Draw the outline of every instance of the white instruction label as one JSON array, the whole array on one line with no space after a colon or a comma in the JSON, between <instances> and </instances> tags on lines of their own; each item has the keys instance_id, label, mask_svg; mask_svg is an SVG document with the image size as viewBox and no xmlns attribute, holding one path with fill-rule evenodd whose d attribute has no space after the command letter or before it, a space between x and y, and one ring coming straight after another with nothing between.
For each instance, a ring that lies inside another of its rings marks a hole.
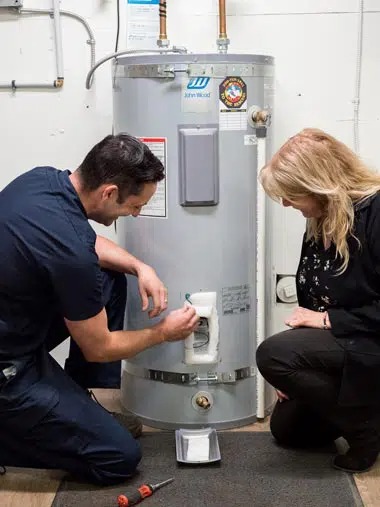
<instances>
[{"instance_id":1,"label":"white instruction label","mask_svg":"<svg viewBox=\"0 0 380 507\"><path fill-rule=\"evenodd\" d=\"M222 307L224 315L231 314L239 314L243 312L248 312L251 306L250 301L249 284L245 284L243 285L239 285L227 287L222 288Z\"/></svg>"},{"instance_id":2,"label":"white instruction label","mask_svg":"<svg viewBox=\"0 0 380 507\"><path fill-rule=\"evenodd\" d=\"M165 173L165 177L162 181L158 182L157 189L155 193L147 205L143 207L139 216L150 217L168 218L167 193L167 138L161 137L140 137L139 139L145 144L146 144L155 156L160 160L164 167Z\"/></svg>"},{"instance_id":3,"label":"white instruction label","mask_svg":"<svg viewBox=\"0 0 380 507\"><path fill-rule=\"evenodd\" d=\"M157 49L157 41L159 34L159 0L127 0L127 47L130 49Z\"/></svg>"},{"instance_id":4,"label":"white instruction label","mask_svg":"<svg viewBox=\"0 0 380 507\"><path fill-rule=\"evenodd\" d=\"M247 130L247 109L223 109L223 105L221 102L220 114L219 118L220 130Z\"/></svg>"}]
</instances>

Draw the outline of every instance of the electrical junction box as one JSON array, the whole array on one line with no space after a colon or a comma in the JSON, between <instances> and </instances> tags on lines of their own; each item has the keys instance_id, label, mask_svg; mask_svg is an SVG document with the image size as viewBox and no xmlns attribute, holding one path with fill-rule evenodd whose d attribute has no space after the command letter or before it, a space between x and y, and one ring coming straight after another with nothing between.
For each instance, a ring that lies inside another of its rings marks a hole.
<instances>
[{"instance_id":1,"label":"electrical junction box","mask_svg":"<svg viewBox=\"0 0 380 507\"><path fill-rule=\"evenodd\" d=\"M22 7L23 4L23 0L0 0L0 8L5 7Z\"/></svg>"}]
</instances>

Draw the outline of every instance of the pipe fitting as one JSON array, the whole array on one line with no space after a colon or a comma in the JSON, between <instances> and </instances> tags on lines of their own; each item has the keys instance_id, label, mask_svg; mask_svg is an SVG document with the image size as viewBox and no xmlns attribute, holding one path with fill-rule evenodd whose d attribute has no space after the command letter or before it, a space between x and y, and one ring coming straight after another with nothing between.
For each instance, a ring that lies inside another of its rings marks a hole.
<instances>
[{"instance_id":1,"label":"pipe fitting","mask_svg":"<svg viewBox=\"0 0 380 507\"><path fill-rule=\"evenodd\" d=\"M169 39L158 39L157 42L157 46L160 48L165 49L169 48L170 44L170 43Z\"/></svg>"},{"instance_id":2,"label":"pipe fitting","mask_svg":"<svg viewBox=\"0 0 380 507\"><path fill-rule=\"evenodd\" d=\"M269 128L271 121L271 115L269 111L261 108L258 106L254 105L249 108L247 115L247 119L248 123L251 127L255 129L262 128Z\"/></svg>"},{"instance_id":3,"label":"pipe fitting","mask_svg":"<svg viewBox=\"0 0 380 507\"><path fill-rule=\"evenodd\" d=\"M228 47L230 43L230 39L226 38L218 38L217 41L217 45L219 53L226 54L228 51Z\"/></svg>"},{"instance_id":4,"label":"pipe fitting","mask_svg":"<svg viewBox=\"0 0 380 507\"><path fill-rule=\"evenodd\" d=\"M257 111L252 117L253 121L259 124L265 125L267 123L270 116L271 115L267 112L269 111L262 110L261 111Z\"/></svg>"},{"instance_id":5,"label":"pipe fitting","mask_svg":"<svg viewBox=\"0 0 380 507\"><path fill-rule=\"evenodd\" d=\"M56 88L62 88L64 84L64 78L57 78L54 82L55 89Z\"/></svg>"}]
</instances>

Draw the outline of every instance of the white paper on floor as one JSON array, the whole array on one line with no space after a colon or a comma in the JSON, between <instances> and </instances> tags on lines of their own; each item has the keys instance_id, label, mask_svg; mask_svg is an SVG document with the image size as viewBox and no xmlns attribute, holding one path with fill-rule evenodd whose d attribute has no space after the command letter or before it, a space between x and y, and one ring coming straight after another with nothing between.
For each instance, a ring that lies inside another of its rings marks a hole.
<instances>
[{"instance_id":1,"label":"white paper on floor","mask_svg":"<svg viewBox=\"0 0 380 507\"><path fill-rule=\"evenodd\" d=\"M188 444L186 460L190 461L208 461L209 459L210 444L209 437L204 435L194 435L188 438Z\"/></svg>"}]
</instances>

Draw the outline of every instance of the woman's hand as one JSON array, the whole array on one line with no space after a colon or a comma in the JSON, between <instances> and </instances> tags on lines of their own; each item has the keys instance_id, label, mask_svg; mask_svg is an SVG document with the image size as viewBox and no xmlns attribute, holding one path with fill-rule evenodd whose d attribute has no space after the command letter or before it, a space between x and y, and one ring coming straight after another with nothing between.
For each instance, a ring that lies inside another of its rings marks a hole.
<instances>
[{"instance_id":1,"label":"woman's hand","mask_svg":"<svg viewBox=\"0 0 380 507\"><path fill-rule=\"evenodd\" d=\"M151 318L160 315L163 311L167 309L168 297L167 290L162 281L158 277L153 268L145 264L140 264L137 271L138 285L142 301L142 311L147 311L149 304L149 297L151 297L153 301L153 307L148 313Z\"/></svg>"},{"instance_id":2,"label":"woman's hand","mask_svg":"<svg viewBox=\"0 0 380 507\"><path fill-rule=\"evenodd\" d=\"M296 307L293 311L290 316L285 322L286 325L292 328L296 328L303 327L323 329L324 327L324 319L325 313L318 312L307 309L300 307Z\"/></svg>"},{"instance_id":3,"label":"woman's hand","mask_svg":"<svg viewBox=\"0 0 380 507\"><path fill-rule=\"evenodd\" d=\"M286 394L281 391L277 389L275 389L278 399L278 400L280 403L284 401L285 400L289 400L289 398Z\"/></svg>"}]
</instances>

